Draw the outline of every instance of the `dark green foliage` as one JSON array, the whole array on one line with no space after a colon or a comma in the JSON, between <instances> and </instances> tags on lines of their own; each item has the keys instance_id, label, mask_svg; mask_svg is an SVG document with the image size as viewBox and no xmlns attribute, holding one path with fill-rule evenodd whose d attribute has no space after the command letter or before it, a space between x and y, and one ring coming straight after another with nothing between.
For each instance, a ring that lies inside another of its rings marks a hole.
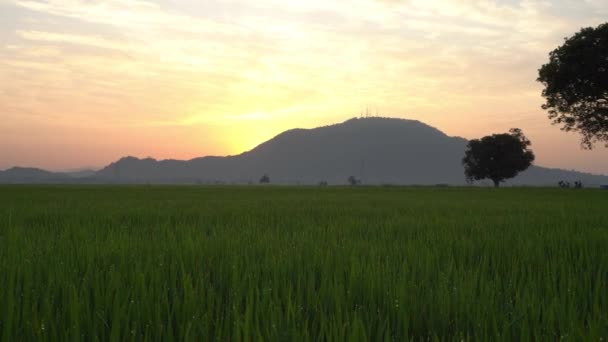
<instances>
[{"instance_id":1,"label":"dark green foliage","mask_svg":"<svg viewBox=\"0 0 608 342\"><path fill-rule=\"evenodd\" d=\"M534 155L532 151L528 149L531 144L520 129L515 128L510 130L510 134L495 134L478 139L469 141L463 161L467 181L471 182L475 180L491 179L497 188L501 182L507 179L515 177L518 173L527 169L535 159Z\"/></svg>"},{"instance_id":2,"label":"dark green foliage","mask_svg":"<svg viewBox=\"0 0 608 342\"><path fill-rule=\"evenodd\" d=\"M0 341L221 341L244 340L289 341L331 341L555 340L597 341L608 336L608 224L606 192L598 190L520 189L362 187L163 187L159 186L121 187L50 187L1 186L0 197Z\"/></svg>"},{"instance_id":3,"label":"dark green foliage","mask_svg":"<svg viewBox=\"0 0 608 342\"><path fill-rule=\"evenodd\" d=\"M608 22L595 28L585 28L570 38L566 39L565 43L550 53L549 63L544 65L540 68L538 81L543 83L545 87L542 94L546 99L543 109L548 110L550 119L556 124L561 124L563 130L580 132L582 136L582 145L590 149L596 141L604 141L608 147Z\"/></svg>"}]
</instances>

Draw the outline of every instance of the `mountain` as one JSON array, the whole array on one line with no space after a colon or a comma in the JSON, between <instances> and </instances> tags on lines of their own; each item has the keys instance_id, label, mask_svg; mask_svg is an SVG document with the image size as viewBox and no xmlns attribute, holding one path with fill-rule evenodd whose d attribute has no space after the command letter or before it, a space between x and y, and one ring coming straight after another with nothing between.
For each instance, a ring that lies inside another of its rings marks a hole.
<instances>
[{"instance_id":1,"label":"mountain","mask_svg":"<svg viewBox=\"0 0 608 342\"><path fill-rule=\"evenodd\" d=\"M236 156L199 158L188 161L141 159L130 157L124 158L99 171L95 177L111 182L188 182L212 183L217 182L256 183L263 174L269 174L272 183L293 184L316 184L322 180L334 184L344 184L348 176L353 175L362 179L366 183L406 183L413 184L462 183L463 179L460 163L466 140L459 138L451 138L436 129L416 121L395 119L368 118L364 119L352 119L340 124L311 129L294 129L285 132L249 151ZM454 172L455 167L461 171Z\"/></svg>"},{"instance_id":2,"label":"mountain","mask_svg":"<svg viewBox=\"0 0 608 342\"><path fill-rule=\"evenodd\" d=\"M68 176L64 174L51 172L35 168L14 167L0 172L0 183L9 184L17 184L40 183L61 183L68 180Z\"/></svg>"},{"instance_id":3,"label":"mountain","mask_svg":"<svg viewBox=\"0 0 608 342\"><path fill-rule=\"evenodd\" d=\"M263 174L268 174L272 184L317 184L322 181L332 184L345 184L348 177L352 175L362 180L364 184L399 184L422 185L448 184L459 185L465 184L461 161L468 140L449 136L436 129L418 121L401 119L372 117L351 119L339 124L310 129L295 129L284 132L251 150L235 156L198 158L186 161L172 160L139 159L134 157L125 157L84 178L72 178L67 182L100 183L157 183L180 184L214 184L219 183L238 184L257 183ZM561 180L573 181L580 180L586 185L608 184L608 177L570 171L534 166L508 183L519 185L554 185Z\"/></svg>"},{"instance_id":4,"label":"mountain","mask_svg":"<svg viewBox=\"0 0 608 342\"><path fill-rule=\"evenodd\" d=\"M111 164L97 173L94 178L105 182L152 183L256 183L263 174L268 174L273 184L317 184L323 180L331 184L345 184L348 177L352 175L362 180L366 184L415 184L419 185L452 184L457 185L465 183L461 161L468 140L457 137L450 137L438 130L418 121L401 119L372 117L349 120L340 124L310 129L297 129L289 130L247 152L236 156L196 158L188 161L143 159L128 157ZM580 180L587 184L608 183L608 177L540 167L532 167L509 184L528 185L554 185L560 180Z\"/></svg>"},{"instance_id":5,"label":"mountain","mask_svg":"<svg viewBox=\"0 0 608 342\"><path fill-rule=\"evenodd\" d=\"M70 170L62 173L66 175L73 178L86 178L91 177L95 175L97 171L91 168L84 168L80 169Z\"/></svg>"}]
</instances>

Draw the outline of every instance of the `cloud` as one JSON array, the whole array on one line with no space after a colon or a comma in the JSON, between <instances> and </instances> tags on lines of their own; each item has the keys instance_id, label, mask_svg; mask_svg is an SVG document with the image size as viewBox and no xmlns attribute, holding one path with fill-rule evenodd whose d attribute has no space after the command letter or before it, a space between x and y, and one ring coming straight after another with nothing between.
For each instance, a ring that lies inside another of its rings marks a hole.
<instances>
[{"instance_id":1,"label":"cloud","mask_svg":"<svg viewBox=\"0 0 608 342\"><path fill-rule=\"evenodd\" d=\"M42 42L59 43L65 43L95 47L107 49L123 51L127 52L131 50L128 46L99 36L83 35L59 33L53 32L29 31L17 30L16 35L24 39Z\"/></svg>"},{"instance_id":2,"label":"cloud","mask_svg":"<svg viewBox=\"0 0 608 342\"><path fill-rule=\"evenodd\" d=\"M275 107L271 102L284 106L298 98L309 103L342 102L330 99L332 93L367 93L370 97L395 102L400 94L411 94L412 101L431 103L432 94L442 93L450 97L482 95L488 90L488 76L499 76L490 82L496 85L503 84L502 93L517 92L524 79L516 71L524 65L532 70L546 54L550 45L547 38L559 30L561 24L549 15L546 3L527 1L508 4L492 1L445 0L431 1L376 1L354 0L348 3L315 1L293 2L262 0L254 3L237 1L208 3L210 14L215 5L230 11L241 10L233 17L202 13L182 14L178 6L173 9L146 1L18 0L16 6L55 17L63 17L118 29L120 35L110 36L41 30L19 30L15 33L22 39L61 47L71 67L90 74L92 69L113 76L120 74L141 79L162 75L166 88L188 88L200 85L208 89L224 90L215 100L216 107L226 109L229 102L260 107ZM74 58L73 50L79 46L125 53L122 57L107 51ZM243 108L244 112L258 111L264 108Z\"/></svg>"},{"instance_id":3,"label":"cloud","mask_svg":"<svg viewBox=\"0 0 608 342\"><path fill-rule=\"evenodd\" d=\"M367 106L377 106L382 114L404 114L441 127L449 125L452 134L465 135L471 132L464 120L490 127L510 113L531 117L539 113L539 88L535 81L537 69L562 39L584 26L596 25L608 14L605 0L565 1L556 2L525 0L360 0L340 1L228 0L224 1L64 0L16 0L8 3L23 16L15 19L16 28L6 32L7 42L0 50L0 111L14 122L64 122L98 125L118 130L125 126L184 127L190 125L208 124L243 130L250 129L256 121L277 131L297 125L313 126L355 115Z\"/></svg>"}]
</instances>

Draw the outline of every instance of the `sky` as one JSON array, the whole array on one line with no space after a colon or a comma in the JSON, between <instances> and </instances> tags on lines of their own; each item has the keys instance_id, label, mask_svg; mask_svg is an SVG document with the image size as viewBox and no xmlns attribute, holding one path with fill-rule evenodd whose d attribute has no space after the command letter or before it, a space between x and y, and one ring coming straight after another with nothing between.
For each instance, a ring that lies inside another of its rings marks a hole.
<instances>
[{"instance_id":1,"label":"sky","mask_svg":"<svg viewBox=\"0 0 608 342\"><path fill-rule=\"evenodd\" d=\"M551 123L542 109L541 84L536 81L539 67L548 61L548 53L581 28L598 25L608 19L608 0L561 0L557 1L507 0L350 0L346 1L234 0L0 0L0 170L17 165L63 170L103 166L124 156L185 159L208 155L230 155L246 151L285 130L298 127L311 128L341 122L367 111L382 116L416 119L442 130L446 134L471 139L520 127L532 142L537 165L608 174L608 149L600 143L592 151L582 150L576 133L565 133Z\"/></svg>"}]
</instances>

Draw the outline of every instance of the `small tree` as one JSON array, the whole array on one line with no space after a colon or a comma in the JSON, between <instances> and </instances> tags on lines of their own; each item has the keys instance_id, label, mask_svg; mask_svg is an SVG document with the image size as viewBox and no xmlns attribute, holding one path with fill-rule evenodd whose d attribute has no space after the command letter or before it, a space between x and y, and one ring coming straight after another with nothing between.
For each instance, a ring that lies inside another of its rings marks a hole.
<instances>
[{"instance_id":1,"label":"small tree","mask_svg":"<svg viewBox=\"0 0 608 342\"><path fill-rule=\"evenodd\" d=\"M520 129L510 129L510 133L496 134L469 141L464 157L462 161L465 169L465 175L468 182L485 179L489 179L493 181L495 187L498 187L504 180L515 177L518 173L527 169L535 159L534 155L532 151L527 148L532 144L524 135Z\"/></svg>"},{"instance_id":2,"label":"small tree","mask_svg":"<svg viewBox=\"0 0 608 342\"><path fill-rule=\"evenodd\" d=\"M542 106L548 113L554 124L561 124L564 131L573 131L580 132L582 136L581 145L585 148L592 148L594 142L604 141L608 148L608 22L595 28L585 28L570 38L566 39L564 44L550 53L549 62L540 68L538 80L546 87L541 94L546 98L546 103Z\"/></svg>"},{"instance_id":3,"label":"small tree","mask_svg":"<svg viewBox=\"0 0 608 342\"><path fill-rule=\"evenodd\" d=\"M266 174L264 174L260 179L259 183L260 182L262 184L268 184L270 183L270 179L268 175Z\"/></svg>"}]
</instances>

